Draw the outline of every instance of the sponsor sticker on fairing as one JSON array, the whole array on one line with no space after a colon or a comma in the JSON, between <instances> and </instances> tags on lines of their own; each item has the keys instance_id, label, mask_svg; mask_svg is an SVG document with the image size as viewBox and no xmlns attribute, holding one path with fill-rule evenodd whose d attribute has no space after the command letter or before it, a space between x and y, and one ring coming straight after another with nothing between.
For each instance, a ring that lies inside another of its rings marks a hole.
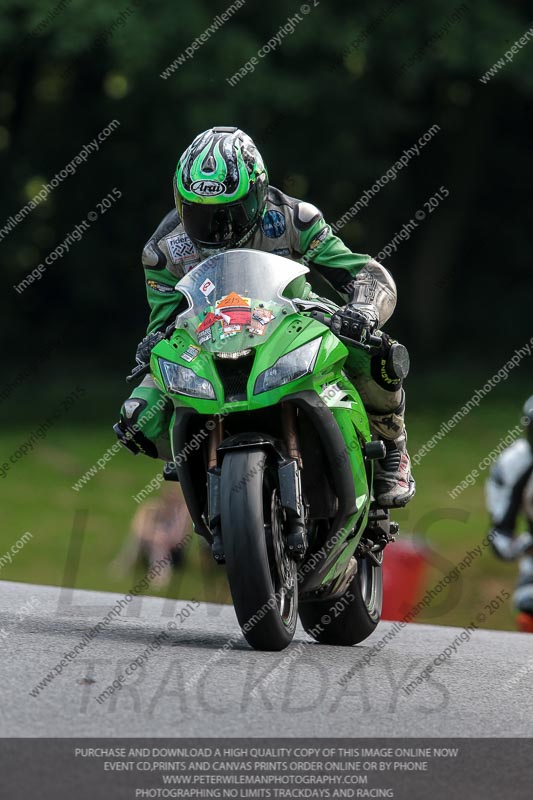
<instances>
[{"instance_id":1,"label":"sponsor sticker on fairing","mask_svg":"<svg viewBox=\"0 0 533 800\"><path fill-rule=\"evenodd\" d=\"M224 323L228 324L232 321L231 320L230 316L222 312L218 309L216 309L215 312L215 317L218 319L216 320L220 320Z\"/></svg>"},{"instance_id":2,"label":"sponsor sticker on fairing","mask_svg":"<svg viewBox=\"0 0 533 800\"><path fill-rule=\"evenodd\" d=\"M219 320L212 311L208 313L204 319L196 329L196 335L200 344L213 340L212 331L212 326Z\"/></svg>"},{"instance_id":3,"label":"sponsor sticker on fairing","mask_svg":"<svg viewBox=\"0 0 533 800\"><path fill-rule=\"evenodd\" d=\"M212 341L213 337L211 327L201 330L197 330L197 336L199 344L204 344L207 342Z\"/></svg>"},{"instance_id":4,"label":"sponsor sticker on fairing","mask_svg":"<svg viewBox=\"0 0 533 800\"><path fill-rule=\"evenodd\" d=\"M220 334L220 339L223 340L229 337L234 335L242 330L242 326L238 325L228 325L222 324L222 331Z\"/></svg>"},{"instance_id":5,"label":"sponsor sticker on fairing","mask_svg":"<svg viewBox=\"0 0 533 800\"><path fill-rule=\"evenodd\" d=\"M228 324L241 326L249 324L251 320L251 302L249 298L242 297L234 291L229 294L216 303L216 313L229 318L223 321Z\"/></svg>"},{"instance_id":6,"label":"sponsor sticker on fairing","mask_svg":"<svg viewBox=\"0 0 533 800\"><path fill-rule=\"evenodd\" d=\"M195 360L198 356L201 351L201 348L191 345L181 354L181 358L185 361L189 363Z\"/></svg>"},{"instance_id":7,"label":"sponsor sticker on fairing","mask_svg":"<svg viewBox=\"0 0 533 800\"><path fill-rule=\"evenodd\" d=\"M265 327L274 317L273 312L263 307L258 306L253 308L250 325L247 327L250 333L258 335L264 335L265 331Z\"/></svg>"},{"instance_id":8,"label":"sponsor sticker on fairing","mask_svg":"<svg viewBox=\"0 0 533 800\"><path fill-rule=\"evenodd\" d=\"M208 277L200 287L200 291L207 299L212 292L215 288L214 284Z\"/></svg>"}]
</instances>

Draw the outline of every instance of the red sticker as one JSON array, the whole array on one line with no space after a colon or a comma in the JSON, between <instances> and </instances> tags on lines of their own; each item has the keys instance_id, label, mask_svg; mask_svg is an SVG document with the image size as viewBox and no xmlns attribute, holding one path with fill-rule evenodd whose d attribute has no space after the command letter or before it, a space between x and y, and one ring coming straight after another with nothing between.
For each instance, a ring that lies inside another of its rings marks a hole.
<instances>
[{"instance_id":1,"label":"red sticker","mask_svg":"<svg viewBox=\"0 0 533 800\"><path fill-rule=\"evenodd\" d=\"M241 296L234 292L232 292L224 298L217 302L216 306L217 312L224 315L224 325L248 325L251 320L250 300Z\"/></svg>"},{"instance_id":2,"label":"red sticker","mask_svg":"<svg viewBox=\"0 0 533 800\"><path fill-rule=\"evenodd\" d=\"M212 331L211 329L214 324L219 321L217 317L213 312L209 312L204 319L197 328L196 332L199 344L212 340Z\"/></svg>"}]
</instances>

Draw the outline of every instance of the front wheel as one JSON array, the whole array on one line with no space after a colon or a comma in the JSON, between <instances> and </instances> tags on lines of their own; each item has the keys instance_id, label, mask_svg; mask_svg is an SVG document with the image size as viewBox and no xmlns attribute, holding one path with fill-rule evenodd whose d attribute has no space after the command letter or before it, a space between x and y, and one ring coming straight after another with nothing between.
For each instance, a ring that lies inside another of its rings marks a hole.
<instances>
[{"instance_id":1,"label":"front wheel","mask_svg":"<svg viewBox=\"0 0 533 800\"><path fill-rule=\"evenodd\" d=\"M259 449L231 451L224 456L221 473L221 526L228 578L236 615L246 640L254 649L277 651L284 649L292 641L298 618L297 570L295 562L288 556L283 533L284 514L277 485L277 471L269 465L267 453Z\"/></svg>"},{"instance_id":2,"label":"front wheel","mask_svg":"<svg viewBox=\"0 0 533 800\"><path fill-rule=\"evenodd\" d=\"M383 591L381 556L378 564L367 558L358 559L357 571L343 594L335 598L301 603L299 613L301 622L307 633L321 643L342 646L351 646L364 640L374 631L381 618Z\"/></svg>"}]
</instances>

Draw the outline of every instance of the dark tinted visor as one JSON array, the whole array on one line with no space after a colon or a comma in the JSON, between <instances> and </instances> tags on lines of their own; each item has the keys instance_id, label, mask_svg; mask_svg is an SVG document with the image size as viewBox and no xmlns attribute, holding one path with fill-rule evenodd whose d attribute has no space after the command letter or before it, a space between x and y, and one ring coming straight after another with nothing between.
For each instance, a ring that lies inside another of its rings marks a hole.
<instances>
[{"instance_id":1,"label":"dark tinted visor","mask_svg":"<svg viewBox=\"0 0 533 800\"><path fill-rule=\"evenodd\" d=\"M224 205L204 204L191 204L185 201L181 203L182 220L186 233L195 243L208 247L231 246L240 240L250 229L256 220L258 211L258 203L256 194L253 190L244 198L236 203Z\"/></svg>"}]
</instances>

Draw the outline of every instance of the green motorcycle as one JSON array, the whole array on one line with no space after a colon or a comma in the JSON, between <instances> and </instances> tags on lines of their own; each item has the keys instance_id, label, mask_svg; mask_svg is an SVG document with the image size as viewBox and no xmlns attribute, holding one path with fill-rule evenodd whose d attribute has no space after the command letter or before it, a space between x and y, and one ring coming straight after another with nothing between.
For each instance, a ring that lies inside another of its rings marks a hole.
<instances>
[{"instance_id":1,"label":"green motorcycle","mask_svg":"<svg viewBox=\"0 0 533 800\"><path fill-rule=\"evenodd\" d=\"M176 286L183 296L175 324L152 350L150 368L154 379L175 406L170 428L174 464L195 529L208 540L219 563L225 563L236 616L249 645L258 650L282 650L292 641L298 616L307 632L321 643L350 646L367 638L379 623L382 605L382 551L397 530L385 509L377 508L372 496L373 460L384 456L383 442L372 440L362 400L342 369L348 353L335 318L336 305L313 295L305 277L308 267L275 255L244 249L213 255L186 275ZM349 341L372 352L381 339L372 335L364 344Z\"/></svg>"}]
</instances>

